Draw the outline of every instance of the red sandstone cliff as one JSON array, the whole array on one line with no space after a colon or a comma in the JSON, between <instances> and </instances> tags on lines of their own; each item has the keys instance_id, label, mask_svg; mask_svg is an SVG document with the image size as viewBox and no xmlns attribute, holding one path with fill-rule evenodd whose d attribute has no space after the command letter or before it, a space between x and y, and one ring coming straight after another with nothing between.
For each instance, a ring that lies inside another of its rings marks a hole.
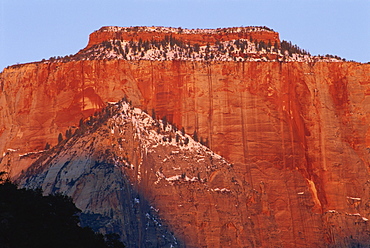
<instances>
[{"instance_id":1,"label":"red sandstone cliff","mask_svg":"<svg viewBox=\"0 0 370 248\"><path fill-rule=\"evenodd\" d=\"M88 46L85 49L89 48L104 41L113 40L132 40L136 41L140 40L161 40L170 35L174 38L193 44L197 43L201 45L205 45L208 43L214 43L217 41L225 41L237 39L249 39L273 43L277 42L280 43L279 35L278 33L266 28L255 27L215 29L207 29L203 30L195 29L191 30L178 28L148 27L133 27L129 28L111 27L102 27L102 28L90 34Z\"/></svg>"},{"instance_id":2,"label":"red sandstone cliff","mask_svg":"<svg viewBox=\"0 0 370 248\"><path fill-rule=\"evenodd\" d=\"M234 199L237 204L244 204L253 223L255 233L250 244L269 247L269 239L278 239L277 243L285 247L305 247L350 244L351 238L366 243L369 236L368 219L370 215L369 153L370 145L370 65L340 62L336 63L229 62L96 60L32 64L6 69L2 72L0 80L0 150L3 154L0 164L16 176L33 161L32 156L18 156L28 152L42 150L46 143L56 144L58 134L79 123L80 118L88 116L108 102L116 101L127 95L134 105L150 112L153 108L159 117L166 116L169 121L184 127L187 133L197 131L199 136L209 141L210 148L233 163L235 172L254 190L245 201L238 197ZM239 238L244 229L243 224L231 221L226 227L235 237L237 246L243 247L244 241ZM203 224L193 220L188 225L198 227ZM196 209L192 209L189 214L202 214ZM171 216L168 221L176 221L176 216ZM191 241L193 233L186 237Z\"/></svg>"}]
</instances>

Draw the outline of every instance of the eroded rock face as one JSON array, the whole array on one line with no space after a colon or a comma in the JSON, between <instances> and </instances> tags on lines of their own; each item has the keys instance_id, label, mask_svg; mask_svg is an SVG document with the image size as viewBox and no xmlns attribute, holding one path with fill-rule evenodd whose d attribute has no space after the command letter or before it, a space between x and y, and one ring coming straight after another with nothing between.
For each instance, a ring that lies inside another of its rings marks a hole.
<instances>
[{"instance_id":1,"label":"eroded rock face","mask_svg":"<svg viewBox=\"0 0 370 248\"><path fill-rule=\"evenodd\" d=\"M57 136L73 126L77 126L80 118L85 117L102 108L106 102L114 102L127 95L134 105L148 111L154 110L158 118L166 116L169 121L185 129L190 135L196 130L199 137L207 141L213 151L225 157L232 164L235 175L247 188L239 193L206 198L214 206L207 209L198 204L209 204L201 200L202 191L193 190L194 200L187 214L194 216L202 215L206 212L209 219L201 223L197 218L189 219L184 223L177 221L177 213L166 215L165 219L182 238L196 247L205 239L210 246L226 245L229 241L234 246L269 246L273 244L286 247L341 246L356 244L366 245L369 239L368 219L370 215L369 201L370 121L370 65L348 62L325 63L233 62L155 61L102 60L31 64L3 70L0 81L0 151L4 153L0 164L15 176L37 159L37 154L19 155L42 150L47 142L53 145L57 144ZM145 193L145 197L160 199L156 204L164 205L175 200L175 195L169 187L157 185L159 192ZM153 180L144 178L141 183L151 184ZM231 177L223 174L216 181ZM233 182L225 179L225 187ZM219 221L224 224L210 225Z\"/></svg>"},{"instance_id":2,"label":"eroded rock face","mask_svg":"<svg viewBox=\"0 0 370 248\"><path fill-rule=\"evenodd\" d=\"M90 34L88 44L85 50L104 41L114 40L118 39L119 40L135 41L144 40L161 40L168 36L194 44L205 45L208 43L214 43L217 41L221 41L239 39L247 39L261 41L274 44L276 42L280 43L279 34L265 27L244 27L234 28L212 29L189 29L158 27L133 27L129 28L113 27L102 27L102 28Z\"/></svg>"},{"instance_id":3,"label":"eroded rock face","mask_svg":"<svg viewBox=\"0 0 370 248\"><path fill-rule=\"evenodd\" d=\"M34 188L42 187L45 194L62 193L72 197L77 207L83 210L82 224L91 226L96 230L104 233L115 232L119 234L128 247L198 247L202 245L216 247L220 245L237 245L240 241L234 239L235 232L232 221L241 221L233 214L238 204L236 201L239 194L245 199L252 191L251 187L237 176L231 165L221 157L168 124L154 120L140 109L133 109L127 102L119 103L118 111L99 128L94 130L90 129L71 138L49 151L36 161L19 180L22 186ZM231 224L231 233L226 232ZM201 223L200 227L191 223ZM251 233L247 230L243 236ZM172 222L166 221L173 218ZM102 121L98 119L95 123Z\"/></svg>"}]
</instances>

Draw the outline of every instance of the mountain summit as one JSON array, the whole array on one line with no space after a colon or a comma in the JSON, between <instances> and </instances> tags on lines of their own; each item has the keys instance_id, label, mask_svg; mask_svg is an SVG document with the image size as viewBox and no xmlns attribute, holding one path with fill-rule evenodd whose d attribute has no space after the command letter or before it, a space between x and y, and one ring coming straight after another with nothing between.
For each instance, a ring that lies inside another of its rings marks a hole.
<instances>
[{"instance_id":1,"label":"mountain summit","mask_svg":"<svg viewBox=\"0 0 370 248\"><path fill-rule=\"evenodd\" d=\"M237 183L231 185L227 183L232 179L238 181L232 166L219 156L164 120L158 121L139 109L133 107L125 100L106 107L103 112L82 123L73 136L63 141L56 147L49 151L32 164L20 180L21 185L34 188L43 188L45 194L63 193L72 197L77 207L83 210L82 225L88 225L96 230L104 233L111 232L119 233L129 247L182 246L171 231L175 227L182 232L198 233L196 229L181 224L193 221L192 210L193 202L197 202L197 208L207 209L216 198L222 199L224 194L236 197L237 191L245 189ZM209 226L210 230L222 223L210 221ZM199 216L198 221L207 220L212 216ZM166 223L175 215L177 223ZM192 243L196 246L200 240L194 240L186 244ZM203 235L200 239L207 238Z\"/></svg>"},{"instance_id":2,"label":"mountain summit","mask_svg":"<svg viewBox=\"0 0 370 248\"><path fill-rule=\"evenodd\" d=\"M91 34L88 46L74 55L7 67L0 75L0 168L26 187L42 187L46 194L60 192L70 195L82 211L81 222L103 232L117 232L129 247L345 247L365 247L369 246L370 189L369 180L370 152L370 65L346 61L334 56L313 56L291 43L279 40L278 33L266 27L252 27L213 29L190 29L155 27L104 27Z\"/></svg>"}]
</instances>

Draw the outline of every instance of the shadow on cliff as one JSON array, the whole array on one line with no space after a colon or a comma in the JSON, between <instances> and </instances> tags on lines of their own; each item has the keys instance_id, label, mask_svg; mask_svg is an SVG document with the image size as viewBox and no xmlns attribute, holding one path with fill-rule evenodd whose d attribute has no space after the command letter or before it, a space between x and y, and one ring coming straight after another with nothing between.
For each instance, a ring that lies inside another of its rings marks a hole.
<instances>
[{"instance_id":1,"label":"shadow on cliff","mask_svg":"<svg viewBox=\"0 0 370 248\"><path fill-rule=\"evenodd\" d=\"M43 187L45 194L51 194L62 193L72 197L77 207L81 209L80 221L82 227L88 226L96 232L107 233L118 233L126 247L183 247L180 242L169 229L167 225L158 217L157 210L149 204L147 200L135 190L125 173L111 163L103 161L99 162L82 158L84 169L77 177L72 180L66 170L70 170L69 166L75 163L67 161L62 165L51 165L48 170L58 170L52 177L46 170L39 174L30 175L20 180L22 185L33 188Z\"/></svg>"}]
</instances>

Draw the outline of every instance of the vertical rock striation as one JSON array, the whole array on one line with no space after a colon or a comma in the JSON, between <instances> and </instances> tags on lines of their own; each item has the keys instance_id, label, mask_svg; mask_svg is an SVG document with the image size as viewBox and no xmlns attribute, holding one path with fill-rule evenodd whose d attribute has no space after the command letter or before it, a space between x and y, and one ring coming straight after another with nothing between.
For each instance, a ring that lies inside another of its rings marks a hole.
<instances>
[{"instance_id":1,"label":"vertical rock striation","mask_svg":"<svg viewBox=\"0 0 370 248\"><path fill-rule=\"evenodd\" d=\"M201 246L203 242L210 247L231 245L235 247L251 246L318 247L344 247L352 245L368 245L369 235L368 219L370 215L369 179L370 141L370 65L351 62L323 62L311 63L289 62L234 62L162 61L92 60L48 63L35 63L5 69L0 76L0 135L1 167L11 171L15 177L28 167L38 156L37 152L44 149L46 143L56 145L58 134L78 125L80 119L88 116L105 106L107 102L115 102L126 95L133 105L149 112L153 110L158 118L165 117L190 134L196 132L203 141L207 141L212 151L221 155L233 164L233 174L212 175L215 181L224 183L224 189L233 184L232 177L245 187L236 194L222 194L207 199L213 207L205 207L202 190L189 188L193 199L184 214L186 222L178 222L179 210L167 212L164 218L173 231L191 246ZM153 180L144 177L140 183L160 189L142 193L148 201L163 206L173 201L179 191L172 191L177 186L152 185ZM189 216L203 216L201 222ZM150 168L149 162L143 167Z\"/></svg>"}]
</instances>

